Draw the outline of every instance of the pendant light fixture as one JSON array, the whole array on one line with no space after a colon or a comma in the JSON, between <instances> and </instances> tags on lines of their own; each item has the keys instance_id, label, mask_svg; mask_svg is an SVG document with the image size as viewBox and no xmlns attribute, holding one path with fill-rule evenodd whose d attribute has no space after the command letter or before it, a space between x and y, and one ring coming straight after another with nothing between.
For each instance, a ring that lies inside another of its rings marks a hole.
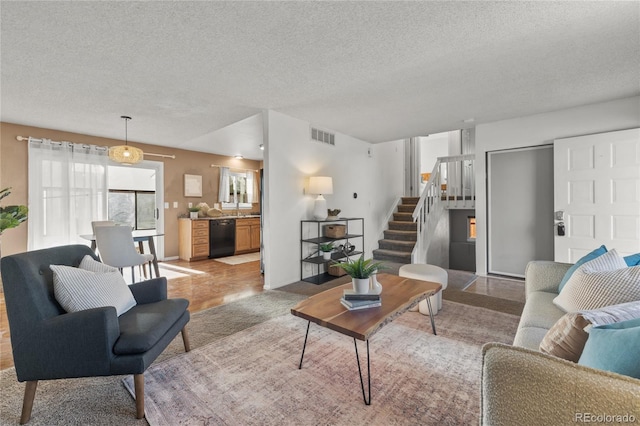
<instances>
[{"instance_id":1,"label":"pendant light fixture","mask_svg":"<svg viewBox=\"0 0 640 426\"><path fill-rule=\"evenodd\" d=\"M121 118L125 120L125 145L114 146L109 149L109 158L114 161L126 165L131 165L139 163L143 160L143 151L140 149L132 146L128 146L128 131L127 124L131 117L127 116L121 116Z\"/></svg>"}]
</instances>

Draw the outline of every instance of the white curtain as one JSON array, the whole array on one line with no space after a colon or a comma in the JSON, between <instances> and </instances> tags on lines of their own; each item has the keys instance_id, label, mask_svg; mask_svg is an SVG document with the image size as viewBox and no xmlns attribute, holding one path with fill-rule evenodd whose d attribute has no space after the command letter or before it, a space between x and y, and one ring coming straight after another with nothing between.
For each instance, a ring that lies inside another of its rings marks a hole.
<instances>
[{"instance_id":1,"label":"white curtain","mask_svg":"<svg viewBox=\"0 0 640 426\"><path fill-rule=\"evenodd\" d=\"M218 201L221 202L226 202L228 203L230 199L229 194L229 186L230 172L229 168L225 167L220 167L220 177L219 182Z\"/></svg>"},{"instance_id":2,"label":"white curtain","mask_svg":"<svg viewBox=\"0 0 640 426\"><path fill-rule=\"evenodd\" d=\"M251 203L255 202L254 200L255 194L254 192L255 172L251 171L247 171L246 175L246 179L247 203Z\"/></svg>"},{"instance_id":3,"label":"white curtain","mask_svg":"<svg viewBox=\"0 0 640 426\"><path fill-rule=\"evenodd\" d=\"M75 243L90 244L80 237L81 234L92 234L91 221L107 219L108 182L107 177L108 150L103 147L91 146L66 142L54 142L44 138L42 142L29 140L28 156L29 192L28 250L32 250Z\"/></svg>"}]
</instances>

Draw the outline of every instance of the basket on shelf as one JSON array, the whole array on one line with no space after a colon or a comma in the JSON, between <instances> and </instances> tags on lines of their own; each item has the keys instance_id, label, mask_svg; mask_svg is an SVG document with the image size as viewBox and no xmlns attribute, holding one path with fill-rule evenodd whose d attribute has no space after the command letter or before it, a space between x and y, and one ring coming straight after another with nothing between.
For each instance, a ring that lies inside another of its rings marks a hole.
<instances>
[{"instance_id":1,"label":"basket on shelf","mask_svg":"<svg viewBox=\"0 0 640 426\"><path fill-rule=\"evenodd\" d=\"M333 262L329 264L328 268L327 273L332 276L339 277L346 275L346 272L342 267L338 266L338 262Z\"/></svg>"},{"instance_id":2,"label":"basket on shelf","mask_svg":"<svg viewBox=\"0 0 640 426\"><path fill-rule=\"evenodd\" d=\"M345 236L346 234L346 225L332 224L330 225L324 225L323 229L324 231L324 236L332 238L340 238Z\"/></svg>"}]
</instances>

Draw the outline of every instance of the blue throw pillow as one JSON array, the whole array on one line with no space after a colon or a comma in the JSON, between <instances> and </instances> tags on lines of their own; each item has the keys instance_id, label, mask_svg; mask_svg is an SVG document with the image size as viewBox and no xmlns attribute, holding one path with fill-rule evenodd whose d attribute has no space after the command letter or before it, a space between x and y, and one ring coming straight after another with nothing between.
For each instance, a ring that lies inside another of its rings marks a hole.
<instances>
[{"instance_id":1,"label":"blue throw pillow","mask_svg":"<svg viewBox=\"0 0 640 426\"><path fill-rule=\"evenodd\" d=\"M636 253L638 254L635 254L624 257L624 261L626 262L627 266L640 266L640 253Z\"/></svg>"},{"instance_id":2,"label":"blue throw pillow","mask_svg":"<svg viewBox=\"0 0 640 426\"><path fill-rule=\"evenodd\" d=\"M559 285L558 293L560 292L574 272L583 264L600 256L607 253L607 248L603 245L589 253L580 259L573 265L570 267L564 276Z\"/></svg>"},{"instance_id":3,"label":"blue throw pillow","mask_svg":"<svg viewBox=\"0 0 640 426\"><path fill-rule=\"evenodd\" d=\"M592 327L583 351L578 363L590 367L605 370L640 379L640 364L639 360L640 348L640 318L632 320Z\"/></svg>"}]
</instances>

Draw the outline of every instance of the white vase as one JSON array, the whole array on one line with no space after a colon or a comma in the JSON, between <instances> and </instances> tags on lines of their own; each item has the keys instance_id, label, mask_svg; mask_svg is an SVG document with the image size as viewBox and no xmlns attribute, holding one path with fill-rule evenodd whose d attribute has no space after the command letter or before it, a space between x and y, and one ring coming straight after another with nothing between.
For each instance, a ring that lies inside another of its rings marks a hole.
<instances>
[{"instance_id":1,"label":"white vase","mask_svg":"<svg viewBox=\"0 0 640 426\"><path fill-rule=\"evenodd\" d=\"M381 294L382 289L382 285L377 281L377 274L373 274L371 277L371 283L370 292L374 294Z\"/></svg>"},{"instance_id":2,"label":"white vase","mask_svg":"<svg viewBox=\"0 0 640 426\"><path fill-rule=\"evenodd\" d=\"M324 260L331 260L331 252L323 252L323 256Z\"/></svg>"},{"instance_id":3,"label":"white vase","mask_svg":"<svg viewBox=\"0 0 640 426\"><path fill-rule=\"evenodd\" d=\"M193 219L198 219L198 212L190 212L190 218Z\"/></svg>"},{"instance_id":4,"label":"white vase","mask_svg":"<svg viewBox=\"0 0 640 426\"><path fill-rule=\"evenodd\" d=\"M360 294L364 294L369 292L369 285L370 281L369 278L352 278L352 280L353 288L355 292Z\"/></svg>"}]
</instances>

